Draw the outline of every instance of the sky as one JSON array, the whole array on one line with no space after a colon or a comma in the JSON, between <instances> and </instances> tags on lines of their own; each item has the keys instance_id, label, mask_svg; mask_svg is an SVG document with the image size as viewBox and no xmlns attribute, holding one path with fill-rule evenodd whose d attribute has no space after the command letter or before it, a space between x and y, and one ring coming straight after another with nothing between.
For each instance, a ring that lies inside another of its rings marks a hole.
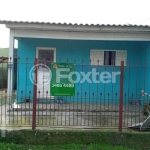
<instances>
[{"instance_id":1,"label":"sky","mask_svg":"<svg viewBox=\"0 0 150 150\"><path fill-rule=\"evenodd\" d=\"M76 23L81 24L79 23L86 24L86 23L91 24L135 24L150 25L150 0L0 0L0 20L23 21L35 21L63 23ZM9 47L9 29L6 28L5 25L0 25L0 48Z\"/></svg>"}]
</instances>

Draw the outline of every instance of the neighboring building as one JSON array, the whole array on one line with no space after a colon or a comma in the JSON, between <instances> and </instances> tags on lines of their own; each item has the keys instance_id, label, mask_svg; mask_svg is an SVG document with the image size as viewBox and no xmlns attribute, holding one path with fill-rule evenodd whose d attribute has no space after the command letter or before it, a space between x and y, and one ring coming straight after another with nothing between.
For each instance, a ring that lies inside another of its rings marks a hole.
<instances>
[{"instance_id":1,"label":"neighboring building","mask_svg":"<svg viewBox=\"0 0 150 150\"><path fill-rule=\"evenodd\" d=\"M1 89L3 88L7 88L7 84L8 68L8 60L10 59L9 56L9 48L0 48L0 71L1 69L0 74L0 81ZM17 59L16 52L17 54L17 50L15 47L14 51L15 55L14 53L14 59L13 63L14 61L14 68L13 66L14 71L13 69L14 75L14 79L13 90L16 90L17 86L16 88L17 76ZM3 78L3 82L2 80Z\"/></svg>"},{"instance_id":2,"label":"neighboring building","mask_svg":"<svg viewBox=\"0 0 150 150\"><path fill-rule=\"evenodd\" d=\"M128 97L133 93L139 98L140 90L144 88L145 91L150 92L150 86L149 71L145 71L143 67L138 71L138 76L136 79L137 72L136 67L129 68L129 61L131 61L131 66L136 66L136 62L138 59L138 65L141 66L146 61L148 66L150 63L150 26L122 25L92 25L62 24L50 23L30 22L26 22L0 21L0 24L6 24L6 27L10 28L10 51L9 55L13 58L14 54L14 49L13 47L15 38L18 42L18 52L17 54L19 57L17 69L17 102L25 102L27 97L30 97L31 102L33 99L33 83L30 81L29 74L30 71L33 66L34 60L37 56L42 63L43 59L50 62L63 62L76 63L76 70L80 72L84 72L86 73L94 68L99 72L105 71L114 72L120 71L120 64L123 60L125 64L124 83L124 93L127 93ZM97 100L93 97L95 97L99 100L102 95L102 99L107 101L108 93L110 94L109 99L115 97L115 93L119 93L119 87L120 79L118 75L114 84L110 83L91 83L85 82L76 84L76 95L73 97L66 97L66 99L70 99L76 101L92 101L92 99ZM13 71L9 68L9 87L11 88L7 90L11 93L13 85ZM50 96L50 85L48 85L43 88L37 88L41 90L41 93L48 91ZM77 93L79 93L81 99L78 99ZM129 70L131 75L129 78ZM100 95L101 91L104 94ZM46 95L41 98L46 98ZM84 94L86 91L86 96Z\"/></svg>"},{"instance_id":3,"label":"neighboring building","mask_svg":"<svg viewBox=\"0 0 150 150\"><path fill-rule=\"evenodd\" d=\"M0 57L4 56L2 57L8 57L9 55L9 48L0 48Z\"/></svg>"},{"instance_id":4,"label":"neighboring building","mask_svg":"<svg viewBox=\"0 0 150 150\"><path fill-rule=\"evenodd\" d=\"M7 88L7 73L8 75L7 69L7 65L9 53L9 48L0 48L0 89Z\"/></svg>"}]
</instances>

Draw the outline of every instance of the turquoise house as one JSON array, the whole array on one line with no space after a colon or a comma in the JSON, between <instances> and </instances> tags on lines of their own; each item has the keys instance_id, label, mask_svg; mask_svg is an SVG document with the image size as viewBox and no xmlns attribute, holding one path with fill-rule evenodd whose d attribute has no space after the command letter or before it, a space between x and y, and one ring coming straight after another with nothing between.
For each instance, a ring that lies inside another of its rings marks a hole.
<instances>
[{"instance_id":1,"label":"turquoise house","mask_svg":"<svg viewBox=\"0 0 150 150\"><path fill-rule=\"evenodd\" d=\"M73 102L103 102L118 103L120 94L120 73L121 61L124 61L124 76L123 93L124 97L123 102L128 104L131 100L134 104L138 100L144 99L141 95L141 89L150 94L150 81L149 77L150 73L149 69L150 63L150 26L124 25L109 25L100 24L96 25L70 24L42 23L44 22L27 22L5 21L0 21L0 24L6 24L6 27L10 29L10 43L9 56L13 58L14 56L14 40L18 40L18 49L17 56L19 57L17 61L17 103L25 102L29 99L32 103L33 97L34 59L38 58L39 62L37 79L39 83L37 86L37 99L44 102L48 99L50 101L59 98L57 97L51 96L50 87L50 75L44 76L44 73L48 74L46 67L42 67L42 65L46 65L50 70L50 65L52 62L67 63L74 63L76 67L76 71L75 96L64 96L65 100ZM13 89L14 79L13 73L14 75L13 67L8 70L9 81L8 84L8 92L10 97ZM13 61L9 63L13 63Z\"/></svg>"}]
</instances>

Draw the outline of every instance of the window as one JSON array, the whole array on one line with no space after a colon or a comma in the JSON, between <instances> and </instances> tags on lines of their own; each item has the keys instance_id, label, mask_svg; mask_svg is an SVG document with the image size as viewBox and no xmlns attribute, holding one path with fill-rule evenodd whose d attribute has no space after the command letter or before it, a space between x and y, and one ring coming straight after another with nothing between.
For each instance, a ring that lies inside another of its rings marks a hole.
<instances>
[{"instance_id":1,"label":"window","mask_svg":"<svg viewBox=\"0 0 150 150\"><path fill-rule=\"evenodd\" d=\"M44 64L45 65L49 67L51 66L49 65L53 62L55 62L56 50L55 48L45 47L37 47L36 50L36 56L39 60L39 64ZM45 67L42 65L41 65L41 67Z\"/></svg>"},{"instance_id":2,"label":"window","mask_svg":"<svg viewBox=\"0 0 150 150\"><path fill-rule=\"evenodd\" d=\"M125 66L126 64L126 51L124 50L115 50L117 51L113 50L91 50L90 53L91 65L111 65L120 66L121 61L124 61ZM99 64L98 62L99 59Z\"/></svg>"}]
</instances>

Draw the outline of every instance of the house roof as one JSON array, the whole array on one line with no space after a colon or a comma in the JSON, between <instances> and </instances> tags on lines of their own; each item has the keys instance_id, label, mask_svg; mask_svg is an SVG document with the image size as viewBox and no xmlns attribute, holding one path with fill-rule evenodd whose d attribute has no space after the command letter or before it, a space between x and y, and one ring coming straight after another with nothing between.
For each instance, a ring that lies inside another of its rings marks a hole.
<instances>
[{"instance_id":1,"label":"house roof","mask_svg":"<svg viewBox=\"0 0 150 150\"><path fill-rule=\"evenodd\" d=\"M8 29L9 27L12 31L12 36L17 37L38 38L42 38L63 39L68 39L89 40L126 40L131 41L129 40L146 41L150 41L150 25L143 25L123 24L75 24L69 23L39 22L19 21L14 21L0 20L0 24L5 24Z\"/></svg>"},{"instance_id":2,"label":"house roof","mask_svg":"<svg viewBox=\"0 0 150 150\"><path fill-rule=\"evenodd\" d=\"M79 23L81 24L73 23L75 24L71 23L62 23L48 22L41 22L35 21L37 22L31 21L32 22L26 21L14 21L4 20L0 20L0 24L40 24L55 25L64 25L79 26L101 26L105 27L103 26L108 27L149 27L150 29L150 25L144 25L130 24L85 24Z\"/></svg>"}]
</instances>

